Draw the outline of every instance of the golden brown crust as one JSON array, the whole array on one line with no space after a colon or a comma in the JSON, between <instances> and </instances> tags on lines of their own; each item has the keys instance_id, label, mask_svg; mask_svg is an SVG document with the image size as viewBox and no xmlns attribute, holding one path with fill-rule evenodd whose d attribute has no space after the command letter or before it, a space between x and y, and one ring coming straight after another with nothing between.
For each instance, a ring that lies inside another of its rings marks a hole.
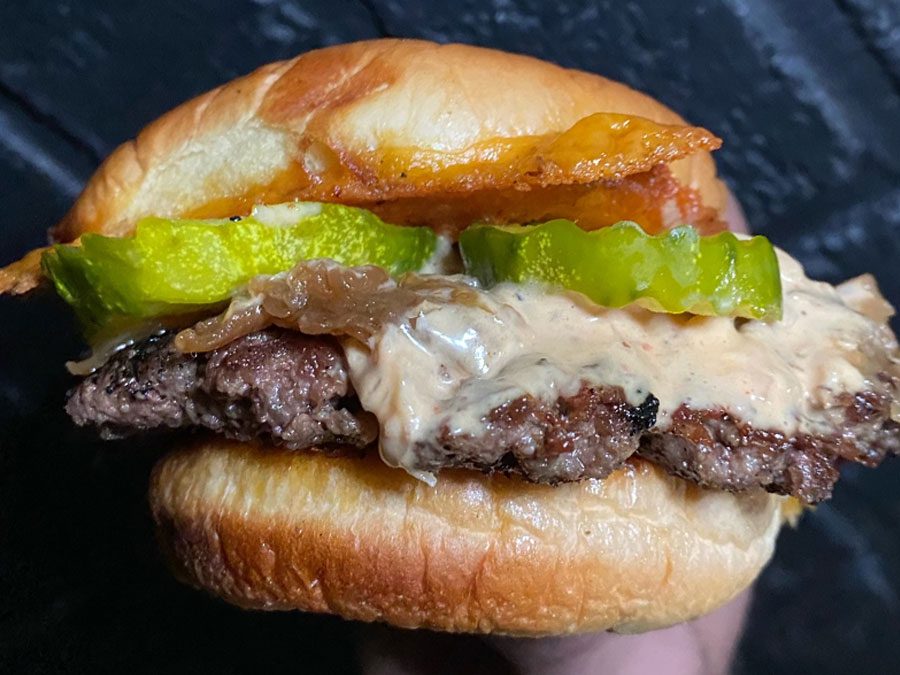
<instances>
[{"instance_id":1,"label":"golden brown crust","mask_svg":"<svg viewBox=\"0 0 900 675\"><path fill-rule=\"evenodd\" d=\"M298 197L367 203L449 190L461 176L463 189L510 186L501 182L472 184L484 166L477 162L479 149L491 156L499 148L517 154L521 139L531 139L540 146L594 113L616 113L645 118L664 125L683 125L683 119L646 95L596 75L566 69L528 57L462 45L443 45L411 40L378 40L316 50L286 62L271 64L182 105L147 127L136 139L119 147L103 164L55 232L56 239L68 241L87 231L123 235L144 215L179 216L189 214L221 216L246 209L249 203ZM703 203L721 212L726 197L708 152L718 141L705 131L678 126L646 137L670 150L646 156L670 162L671 171L682 185L698 193ZM566 174L574 183L621 176L612 160L601 170L581 168ZM417 182L385 168L394 164L424 167L426 176Z\"/></svg>"},{"instance_id":2,"label":"golden brown crust","mask_svg":"<svg viewBox=\"0 0 900 675\"><path fill-rule=\"evenodd\" d=\"M540 635L608 629L632 633L673 624L705 613L722 604L751 583L770 556L782 519L782 498L762 493L740 495L701 490L638 460L607 479L551 487L464 471L444 471L434 488L380 462L377 458L332 458L316 453L294 453L214 439L164 457L154 471L149 496L162 543L181 578L243 607L330 612L352 619L453 631Z\"/></svg>"}]
</instances>

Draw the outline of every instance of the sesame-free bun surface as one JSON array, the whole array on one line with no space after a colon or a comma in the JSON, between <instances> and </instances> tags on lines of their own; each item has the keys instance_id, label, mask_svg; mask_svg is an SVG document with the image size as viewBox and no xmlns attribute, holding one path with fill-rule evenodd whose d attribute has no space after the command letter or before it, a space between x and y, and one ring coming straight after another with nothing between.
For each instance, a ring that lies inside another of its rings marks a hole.
<instances>
[{"instance_id":1,"label":"sesame-free bun surface","mask_svg":"<svg viewBox=\"0 0 900 675\"><path fill-rule=\"evenodd\" d=\"M718 146L718 139L702 129L687 127L678 115L644 94L599 76L568 69L528 57L463 45L444 45L412 40L373 40L312 51L289 61L270 64L194 99L169 112L119 148L102 165L64 220L53 230L56 240L69 241L88 231L120 236L129 233L138 219L146 215L222 217L245 211L254 203L300 198L373 205L398 199L417 199L412 208L423 214L444 196L479 190L506 190L505 201L516 202L508 190L587 183L595 179L617 179L655 163L668 163L676 182L689 189L706 206L721 212L726 198L708 150ZM583 163L579 171L554 172L538 153L522 173L498 178L496 170L533 140L539 145L596 113L618 113L676 127L644 137L642 162L624 166L613 147L610 163Z\"/></svg>"},{"instance_id":2,"label":"sesame-free bun surface","mask_svg":"<svg viewBox=\"0 0 900 675\"><path fill-rule=\"evenodd\" d=\"M330 457L314 452L292 452L212 438L168 455L158 463L151 482L150 501L162 545L180 578L242 607L330 612L350 619L384 621L397 626L534 636L606 629L632 633L666 626L712 611L749 585L769 558L782 520L782 498L760 492L742 495L705 490L667 475L647 462L635 461L606 479L543 487L500 475L487 476L471 471L444 471L433 488L374 457Z\"/></svg>"}]
</instances>

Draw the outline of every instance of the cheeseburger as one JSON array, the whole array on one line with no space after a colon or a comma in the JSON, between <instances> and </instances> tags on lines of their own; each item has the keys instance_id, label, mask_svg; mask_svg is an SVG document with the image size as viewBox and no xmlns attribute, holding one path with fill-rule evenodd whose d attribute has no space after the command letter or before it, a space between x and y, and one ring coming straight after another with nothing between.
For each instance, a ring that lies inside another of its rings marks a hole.
<instances>
[{"instance_id":1,"label":"cheeseburger","mask_svg":"<svg viewBox=\"0 0 900 675\"><path fill-rule=\"evenodd\" d=\"M868 275L834 286L809 280L797 262L764 239L727 231L726 194L710 155L722 141L643 94L602 77L488 49L402 40L376 40L323 49L260 69L175 108L111 154L51 236L53 243L0 270L0 292L25 293L42 284L53 288L77 313L91 353L68 367L79 378L65 404L72 421L110 439L155 433L161 446L177 446L160 460L151 477L150 502L162 546L179 578L244 607L329 612L353 619L451 631L544 635L604 629L635 633L680 622L717 608L750 584L770 557L781 524L831 495L843 462L873 466L900 450L900 357L888 320L893 311Z\"/></svg>"}]
</instances>

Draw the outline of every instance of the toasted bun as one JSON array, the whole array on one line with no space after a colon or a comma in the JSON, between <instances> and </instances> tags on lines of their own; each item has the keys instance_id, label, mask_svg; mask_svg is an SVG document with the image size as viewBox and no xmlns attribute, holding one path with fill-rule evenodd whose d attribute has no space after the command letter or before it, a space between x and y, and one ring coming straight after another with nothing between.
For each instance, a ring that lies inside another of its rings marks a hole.
<instances>
[{"instance_id":1,"label":"toasted bun","mask_svg":"<svg viewBox=\"0 0 900 675\"><path fill-rule=\"evenodd\" d=\"M66 242L88 231L120 236L129 233L137 219L146 215L222 217L246 211L251 203L303 198L372 205L399 197L416 198L414 209L427 212L420 199L442 191L511 187L479 178L479 171L448 171L451 164L500 139L520 139L564 132L582 119L597 112L628 114L675 126L685 123L678 115L646 95L599 76L563 68L528 57L462 45L444 45L412 40L375 40L317 50L288 61L271 64L183 104L147 127L135 140L123 144L107 159L53 235ZM726 197L707 149L718 146L718 139L701 129L673 131L676 142L670 152L647 157L670 165L674 178L712 209L722 211ZM573 176L573 183L622 174L610 172ZM418 179L413 180L397 167L416 166ZM572 200L584 195L566 193L552 198Z\"/></svg>"},{"instance_id":2,"label":"toasted bun","mask_svg":"<svg viewBox=\"0 0 900 675\"><path fill-rule=\"evenodd\" d=\"M150 501L163 546L180 578L242 607L327 612L353 619L451 631L488 632L533 636L608 629L632 633L667 626L711 611L749 585L769 558L782 520L782 498L760 492L742 495L703 490L667 475L647 462L635 461L606 479L550 487L468 471L445 471L434 488L374 458L335 458L312 452L291 452L213 439L168 455L157 465L151 482Z\"/></svg>"}]
</instances>

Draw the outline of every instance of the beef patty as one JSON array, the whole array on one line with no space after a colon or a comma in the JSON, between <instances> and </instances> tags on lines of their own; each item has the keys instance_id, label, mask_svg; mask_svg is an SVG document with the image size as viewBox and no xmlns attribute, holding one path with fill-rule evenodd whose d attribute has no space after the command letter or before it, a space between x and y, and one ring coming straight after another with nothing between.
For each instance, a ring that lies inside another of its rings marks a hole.
<instances>
[{"instance_id":1,"label":"beef patty","mask_svg":"<svg viewBox=\"0 0 900 675\"><path fill-rule=\"evenodd\" d=\"M838 476L837 465L844 460L875 466L888 454L900 454L900 426L889 418L890 402L871 393L847 395L834 414L834 432L827 435L789 435L776 430L756 429L721 410L695 410L682 406L664 427L656 426L657 400L650 394L640 406L629 405L622 388L584 386L575 394L548 403L527 395L487 412L482 435L463 434L441 427L431 440L416 445L417 467L428 472L451 466L519 473L531 481L551 483L606 476L635 454L662 466L667 472L708 488L737 491L761 488L814 503L827 499ZM271 328L238 338L223 348L201 354L184 354L173 348L171 335L154 336L121 351L72 390L65 408L78 425L96 425L105 439L157 428L201 427L241 440L263 439L291 449L350 447L366 448L377 438L377 419L361 409L353 391L342 349L334 339Z\"/></svg>"},{"instance_id":2,"label":"beef patty","mask_svg":"<svg viewBox=\"0 0 900 675\"><path fill-rule=\"evenodd\" d=\"M351 385L343 352L333 339L270 328L243 337L218 350L200 354L183 354L174 348L171 334L154 336L114 354L106 364L85 379L69 393L66 410L78 425L98 425L102 437L110 439L150 429L201 427L244 441L262 438L292 449L338 445L365 446L377 439L377 421L371 414L361 411Z\"/></svg>"}]
</instances>

